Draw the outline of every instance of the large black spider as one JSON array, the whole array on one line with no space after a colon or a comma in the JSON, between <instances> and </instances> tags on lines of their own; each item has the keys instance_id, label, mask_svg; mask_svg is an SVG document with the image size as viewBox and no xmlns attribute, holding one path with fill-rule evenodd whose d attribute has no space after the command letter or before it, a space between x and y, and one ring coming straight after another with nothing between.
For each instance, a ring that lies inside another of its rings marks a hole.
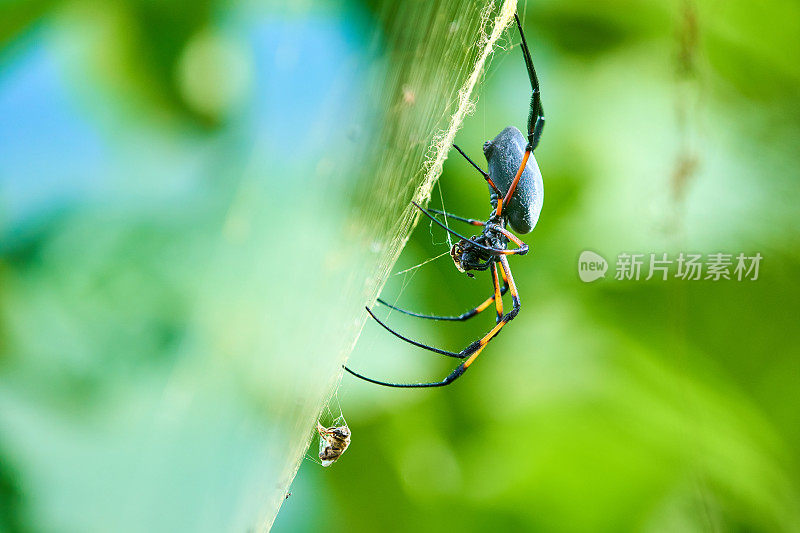
<instances>
[{"instance_id":1,"label":"large black spider","mask_svg":"<svg viewBox=\"0 0 800 533\"><path fill-rule=\"evenodd\" d=\"M443 350L410 339L393 330L376 317L368 306L366 311L380 325L397 337L409 343L436 353L460 359L461 363L444 379L436 382L401 384L375 380L344 367L349 373L365 381L391 387L415 388L444 386L450 384L463 374L502 327L516 317L521 307L520 300L506 256L527 254L528 246L506 229L507 224L517 233L525 234L531 232L537 223L543 202L543 182L535 157L530 156L538 145L544 124L544 117L540 97L539 84L519 18L515 13L516 23L520 33L522 50L532 88L532 92L526 139L516 127L510 126L501 131L493 140L484 143L483 150L488 163L488 173L484 171L457 146L453 145L483 176L489 187L492 213L486 222L461 217L437 210L427 210L414 203L417 208L443 228L460 239L452 248L450 253L458 270L472 276L470 270L484 271L491 268L494 294L476 307L458 316L438 316L421 314L401 309L378 298L381 304L411 316L436 320L461 321L471 318L495 303L497 315L494 328L459 352ZM430 211L483 228L481 234L467 238L449 228L432 215ZM512 294L512 309L504 315L502 297L508 289ZM510 241L518 246L514 249L506 249ZM501 289L500 282L501 275L504 282Z\"/></svg>"}]
</instances>

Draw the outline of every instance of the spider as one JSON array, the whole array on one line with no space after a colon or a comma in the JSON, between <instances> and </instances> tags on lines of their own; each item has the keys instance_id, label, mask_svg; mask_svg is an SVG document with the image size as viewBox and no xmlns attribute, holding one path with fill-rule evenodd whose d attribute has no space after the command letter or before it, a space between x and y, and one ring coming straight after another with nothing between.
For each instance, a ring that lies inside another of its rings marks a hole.
<instances>
[{"instance_id":1,"label":"spider","mask_svg":"<svg viewBox=\"0 0 800 533\"><path fill-rule=\"evenodd\" d=\"M518 15L514 15L521 39L521 47L532 89L526 139L515 126L506 127L494 139L484 143L483 149L488 165L488 173L484 171L455 144L456 150L480 173L488 184L492 211L486 222L457 216L438 210L427 210L412 202L421 212L447 231L460 239L452 248L450 253L457 269L471 277L471 270L482 271L491 270L494 293L481 304L457 316L439 316L422 314L401 309L378 298L378 303L408 315L431 320L463 321L473 317L485 310L494 302L496 311L496 325L486 334L459 352L447 351L415 341L395 331L375 316L370 308L366 307L367 312L381 326L400 339L421 348L463 361L442 381L415 383L393 383L370 378L356 372L345 366L345 370L357 378L376 384L391 387L414 388L438 387L448 385L463 375L487 345L503 327L517 316L521 307L520 299L507 259L508 255L525 255L530 248L506 228L507 224L517 233L526 234L532 231L538 220L543 201L543 181L535 157L531 157L539 142L545 120L540 99L539 83ZM481 234L467 238L452 230L436 218L431 212L484 228ZM512 309L504 314L502 297L509 289L512 297ZM509 241L518 246L512 250L507 248Z\"/></svg>"}]
</instances>

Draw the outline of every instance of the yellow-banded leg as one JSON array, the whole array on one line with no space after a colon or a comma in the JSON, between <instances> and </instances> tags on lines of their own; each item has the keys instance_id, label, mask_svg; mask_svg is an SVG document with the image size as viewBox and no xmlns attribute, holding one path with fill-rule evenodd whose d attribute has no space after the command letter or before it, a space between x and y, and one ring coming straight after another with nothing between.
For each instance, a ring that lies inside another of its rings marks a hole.
<instances>
[{"instance_id":1,"label":"yellow-banded leg","mask_svg":"<svg viewBox=\"0 0 800 533\"><path fill-rule=\"evenodd\" d=\"M496 284L494 294L479 305L459 315L451 316L431 315L414 312L400 308L379 298L376 300L380 304L407 315L427 319L445 321L465 321L477 315L488 308L491 304L499 298L502 306L502 296L507 292L508 288L507 282L499 291Z\"/></svg>"},{"instance_id":2,"label":"yellow-banded leg","mask_svg":"<svg viewBox=\"0 0 800 533\"><path fill-rule=\"evenodd\" d=\"M465 372L487 345L505 325L516 317L521 307L519 296L506 256L500 256L498 260L512 296L512 310L502 316L501 320L485 335L480 339L472 343L460 352L455 352L439 349L410 339L396 332L387 326L376 317L368 307L367 312L383 327L397 337L416 346L444 355L465 360L441 381L436 382L404 384L393 383L376 380L357 373L345 366L345 370L356 377L369 382L390 387L409 388L425 388L445 386L453 382Z\"/></svg>"},{"instance_id":3,"label":"yellow-banded leg","mask_svg":"<svg viewBox=\"0 0 800 533\"><path fill-rule=\"evenodd\" d=\"M521 305L518 293L506 258L502 256L499 260L506 275L512 297L512 309L508 314L504 315L494 328L478 341L478 347L467 359L462 365L465 371L474 361L485 347L507 323L514 319L518 313Z\"/></svg>"},{"instance_id":4,"label":"yellow-banded leg","mask_svg":"<svg viewBox=\"0 0 800 533\"><path fill-rule=\"evenodd\" d=\"M493 282L495 293L494 299L496 307L496 323L498 323L502 320L503 312L503 307L502 294L500 290L500 284L498 276L497 262L492 264L492 270ZM505 286L507 287L507 283Z\"/></svg>"}]
</instances>

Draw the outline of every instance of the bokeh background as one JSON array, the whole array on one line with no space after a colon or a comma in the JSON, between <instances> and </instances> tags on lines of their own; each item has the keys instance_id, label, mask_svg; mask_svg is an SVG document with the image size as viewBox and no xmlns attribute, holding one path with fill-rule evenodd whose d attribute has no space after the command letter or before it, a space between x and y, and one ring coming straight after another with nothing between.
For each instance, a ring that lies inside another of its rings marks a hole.
<instances>
[{"instance_id":1,"label":"bokeh background","mask_svg":"<svg viewBox=\"0 0 800 533\"><path fill-rule=\"evenodd\" d=\"M360 298L381 283L372 279L394 216L411 196L386 173L416 178L432 135L445 121L470 58L480 4L356 1L309 2L94 0L5 0L0 9L0 531L244 531L256 524L295 471L294 453L308 441L315 412L334 389L322 420L343 414L354 435L342 460L326 470L314 462L314 441L275 520L274 531L309 531L333 526L351 530L578 531L795 531L800 529L800 151L800 5L789 1L541 1L519 5L542 85L547 125L536 156L545 179L545 205L537 229L526 237L534 253L510 260L524 308L456 385L438 390L390 390L337 376L338 358L363 322ZM382 295L406 308L441 314L457 314L487 297L490 280L459 275L448 258L445 232L422 221L392 271L429 263L389 278ZM600 281L584 285L577 276L577 257L588 248L614 262L619 253L762 253L758 281ZM514 32L508 32L477 88L478 104L456 141L482 164L481 144L509 124L524 128L530 89ZM374 377L398 381L435 380L449 372L450 362L405 345L368 322L350 359L351 366ZM466 163L451 154L430 205L479 219L488 213L486 186ZM491 314L460 324L426 322L380 310L399 331L448 349L460 349L494 325ZM394 154L399 164L379 165L383 153Z\"/></svg>"}]
</instances>

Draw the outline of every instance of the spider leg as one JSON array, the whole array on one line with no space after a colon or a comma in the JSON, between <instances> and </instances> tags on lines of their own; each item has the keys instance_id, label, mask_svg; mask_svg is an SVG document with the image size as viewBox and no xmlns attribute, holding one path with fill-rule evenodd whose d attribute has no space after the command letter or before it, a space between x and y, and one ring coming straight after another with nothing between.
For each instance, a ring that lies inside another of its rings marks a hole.
<instances>
[{"instance_id":1,"label":"spider leg","mask_svg":"<svg viewBox=\"0 0 800 533\"><path fill-rule=\"evenodd\" d=\"M451 214L445 211L434 209L429 209L429 211L435 213L444 215L446 217L458 220L472 225L479 226L485 226L485 222L479 220L471 219L466 218Z\"/></svg>"},{"instance_id":2,"label":"spider leg","mask_svg":"<svg viewBox=\"0 0 800 533\"><path fill-rule=\"evenodd\" d=\"M454 144L452 146L469 162L472 166L486 178L488 179L489 175L467 155L465 153L458 145Z\"/></svg>"},{"instance_id":3,"label":"spider leg","mask_svg":"<svg viewBox=\"0 0 800 533\"><path fill-rule=\"evenodd\" d=\"M477 315L489 307L493 301L507 292L508 288L507 282L499 292L499 297L496 286L494 294L479 305L457 316L448 316L430 315L422 314L406 310L395 306L379 298L377 300L380 304L407 315L427 319L446 321L464 321Z\"/></svg>"},{"instance_id":4,"label":"spider leg","mask_svg":"<svg viewBox=\"0 0 800 533\"><path fill-rule=\"evenodd\" d=\"M499 249L485 246L468 238L457 232L449 228L435 217L428 211L417 204L416 202L412 201L411 203L437 224L453 235L474 245L479 248L492 253L502 255L524 255L529 250L526 244L524 248L514 249ZM523 242L515 238L515 242ZM499 207L503 204L499 203Z\"/></svg>"},{"instance_id":5,"label":"spider leg","mask_svg":"<svg viewBox=\"0 0 800 533\"><path fill-rule=\"evenodd\" d=\"M503 312L503 307L502 294L506 291L501 292L498 274L497 264L493 262L492 267L492 277L495 294L494 295L494 299L496 307L496 323L498 323L502 320ZM507 282L504 286L504 289L508 287Z\"/></svg>"},{"instance_id":6,"label":"spider leg","mask_svg":"<svg viewBox=\"0 0 800 533\"><path fill-rule=\"evenodd\" d=\"M521 39L521 46L532 89L532 93L528 123L528 134L529 144L528 148L531 152L535 150L538 145L543 129L545 121L544 113L541 102L541 96L539 83L531 57L530 51L526 41L519 17L516 13L515 18Z\"/></svg>"},{"instance_id":7,"label":"spider leg","mask_svg":"<svg viewBox=\"0 0 800 533\"><path fill-rule=\"evenodd\" d=\"M507 230L501 227L497 227L498 232L499 231L506 237L517 245L518 249L508 250L509 255L524 255L529 251L529 246L520 239Z\"/></svg>"},{"instance_id":8,"label":"spider leg","mask_svg":"<svg viewBox=\"0 0 800 533\"><path fill-rule=\"evenodd\" d=\"M501 256L499 260L505 277L507 277L509 286L512 296L513 306L512 310L505 314L495 327L480 339L472 343L459 353L447 352L413 341L402 336L390 329L378 320L382 326L400 338L418 346L440 353L466 359L449 374L443 380L435 382L402 384L381 381L366 377L351 370L345 366L345 370L356 377L375 384L391 387L402 388L424 388L439 387L448 385L465 373L465 372L486 346L506 324L515 318L521 307L519 296L506 257Z\"/></svg>"},{"instance_id":9,"label":"spider leg","mask_svg":"<svg viewBox=\"0 0 800 533\"><path fill-rule=\"evenodd\" d=\"M365 307L370 316L380 325L385 329L400 339L405 341L415 346L423 348L442 355L462 359L466 357L463 353L455 352L439 349L411 339L399 333L392 329L379 319L375 315L369 307Z\"/></svg>"},{"instance_id":10,"label":"spider leg","mask_svg":"<svg viewBox=\"0 0 800 533\"><path fill-rule=\"evenodd\" d=\"M489 185L494 190L498 197L502 195L499 190L489 176L490 175L483 170L456 145L454 143L453 146L473 167L480 172Z\"/></svg>"},{"instance_id":11,"label":"spider leg","mask_svg":"<svg viewBox=\"0 0 800 533\"><path fill-rule=\"evenodd\" d=\"M531 153L538 146L544 125L545 119L541 102L539 81L534 68L530 53L524 34L519 17L515 13L515 18L521 39L521 46L532 89L530 108L528 120L528 143L520 166L502 202L498 201L496 213L497 216L501 215L503 206L507 204L511 200Z\"/></svg>"}]
</instances>

